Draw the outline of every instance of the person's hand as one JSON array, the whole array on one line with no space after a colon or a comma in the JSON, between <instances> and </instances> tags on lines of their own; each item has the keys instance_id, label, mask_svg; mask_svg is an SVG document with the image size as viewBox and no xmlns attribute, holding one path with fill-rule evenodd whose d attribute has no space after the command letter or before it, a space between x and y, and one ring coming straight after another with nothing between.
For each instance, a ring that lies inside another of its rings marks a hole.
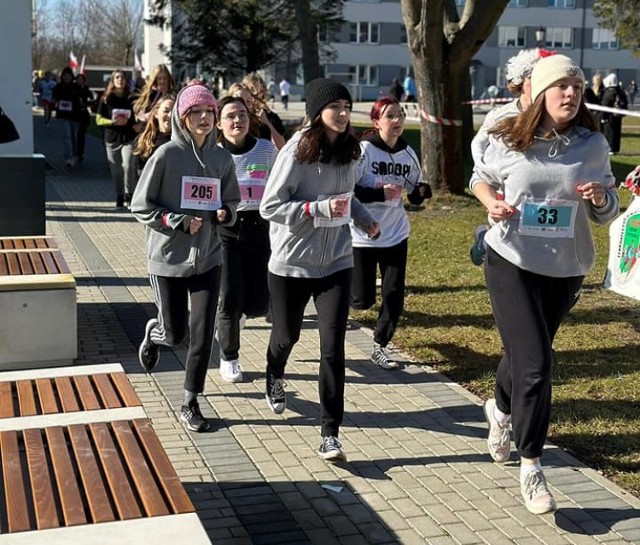
<instances>
[{"instance_id":1,"label":"person's hand","mask_svg":"<svg viewBox=\"0 0 640 545\"><path fill-rule=\"evenodd\" d=\"M591 201L595 207L603 207L606 203L607 198L605 188L601 184L594 182L586 182L588 183L578 185L576 189L581 194L583 199Z\"/></svg>"},{"instance_id":2,"label":"person's hand","mask_svg":"<svg viewBox=\"0 0 640 545\"><path fill-rule=\"evenodd\" d=\"M383 186L385 201L398 200L401 196L402 186L390 183Z\"/></svg>"},{"instance_id":3,"label":"person's hand","mask_svg":"<svg viewBox=\"0 0 640 545\"><path fill-rule=\"evenodd\" d=\"M197 217L193 217L190 221L189 226L189 233L192 235L196 234L199 231L202 226L203 221L202 218Z\"/></svg>"},{"instance_id":4,"label":"person's hand","mask_svg":"<svg viewBox=\"0 0 640 545\"><path fill-rule=\"evenodd\" d=\"M223 208L216 210L216 214L217 222L219 223L223 223L226 221L227 217L227 210Z\"/></svg>"},{"instance_id":5,"label":"person's hand","mask_svg":"<svg viewBox=\"0 0 640 545\"><path fill-rule=\"evenodd\" d=\"M144 128L144 124L140 122L136 122L135 124L134 122L133 128L134 132L138 134L141 133Z\"/></svg>"},{"instance_id":6,"label":"person's hand","mask_svg":"<svg viewBox=\"0 0 640 545\"><path fill-rule=\"evenodd\" d=\"M380 227L378 222L372 222L372 223L368 225L366 229L366 233L368 237L369 238L373 240L377 239L380 235Z\"/></svg>"},{"instance_id":7,"label":"person's hand","mask_svg":"<svg viewBox=\"0 0 640 545\"><path fill-rule=\"evenodd\" d=\"M331 198L329 203L330 209L331 217L334 218L344 217L348 210L349 204L349 197L345 198Z\"/></svg>"},{"instance_id":8,"label":"person's hand","mask_svg":"<svg viewBox=\"0 0 640 545\"><path fill-rule=\"evenodd\" d=\"M128 121L127 117L123 115L118 115L120 116L116 116L113 123L117 126L122 126L126 125Z\"/></svg>"},{"instance_id":9,"label":"person's hand","mask_svg":"<svg viewBox=\"0 0 640 545\"><path fill-rule=\"evenodd\" d=\"M504 200L495 198L491 201L487 207L488 213L490 218L495 221L502 221L506 219L511 219L518 210L504 201Z\"/></svg>"}]
</instances>

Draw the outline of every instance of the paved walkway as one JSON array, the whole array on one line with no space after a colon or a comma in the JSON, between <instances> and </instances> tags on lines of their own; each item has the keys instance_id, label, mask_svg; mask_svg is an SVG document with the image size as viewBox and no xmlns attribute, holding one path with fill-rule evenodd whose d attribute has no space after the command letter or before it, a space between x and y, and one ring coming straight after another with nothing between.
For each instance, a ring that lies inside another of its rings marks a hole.
<instances>
[{"instance_id":1,"label":"paved walkway","mask_svg":"<svg viewBox=\"0 0 640 545\"><path fill-rule=\"evenodd\" d=\"M410 362L399 372L386 372L367 362L372 340L369 331L356 327L347 332L346 418L340 434L350 461L340 466L329 465L315 455L319 439L319 411L317 391L318 337L313 313L307 316L300 341L293 353L286 373L288 409L281 417L269 411L263 395L264 356L270 327L262 319L250 320L241 337L245 383L233 385L221 381L216 368L209 372L202 412L216 418L212 433L191 434L175 418L182 396L184 350L163 351L158 369L152 374L142 373L135 354L147 319L154 311L146 274L143 228L128 213L115 211L113 194L101 142L89 137L86 163L72 171L62 167L62 135L55 121L45 130L41 117L35 116L36 150L47 155L47 230L57 240L78 282L79 364L121 361L138 393L211 538L215 545L248 544L364 544L498 545L640 543L640 502L551 444L544 455L547 476L560 507L555 515L535 516L524 510L519 495L517 463L502 466L491 462L485 448L485 426L479 399L420 362Z\"/></svg>"}]
</instances>

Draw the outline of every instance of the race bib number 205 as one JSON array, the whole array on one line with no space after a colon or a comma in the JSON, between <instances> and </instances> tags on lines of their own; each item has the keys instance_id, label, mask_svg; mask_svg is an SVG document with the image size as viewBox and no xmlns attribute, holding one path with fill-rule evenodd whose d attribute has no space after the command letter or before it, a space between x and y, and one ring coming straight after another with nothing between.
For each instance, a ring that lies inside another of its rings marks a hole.
<instances>
[{"instance_id":1,"label":"race bib number 205","mask_svg":"<svg viewBox=\"0 0 640 545\"><path fill-rule=\"evenodd\" d=\"M199 210L205 210L214 211L220 209L222 204L220 198L220 179L216 178L191 176L182 176L182 185L181 208Z\"/></svg>"}]
</instances>

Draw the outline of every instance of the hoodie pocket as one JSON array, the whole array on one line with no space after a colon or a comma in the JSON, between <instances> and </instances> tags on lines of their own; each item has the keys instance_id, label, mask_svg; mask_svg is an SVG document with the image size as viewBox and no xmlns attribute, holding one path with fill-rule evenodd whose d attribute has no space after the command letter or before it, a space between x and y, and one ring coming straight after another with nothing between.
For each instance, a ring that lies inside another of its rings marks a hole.
<instances>
[{"instance_id":1,"label":"hoodie pocket","mask_svg":"<svg viewBox=\"0 0 640 545\"><path fill-rule=\"evenodd\" d=\"M152 232L149 247L149 260L157 262L162 262L167 264L174 265L191 262L193 259L191 250L194 237L181 231L174 230L169 233L164 233Z\"/></svg>"}]
</instances>

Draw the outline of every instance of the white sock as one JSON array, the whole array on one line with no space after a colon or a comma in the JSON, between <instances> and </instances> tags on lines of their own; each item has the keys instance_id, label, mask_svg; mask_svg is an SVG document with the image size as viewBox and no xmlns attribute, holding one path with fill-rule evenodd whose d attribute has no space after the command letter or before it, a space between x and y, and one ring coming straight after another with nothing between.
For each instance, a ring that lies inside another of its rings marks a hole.
<instances>
[{"instance_id":1,"label":"white sock","mask_svg":"<svg viewBox=\"0 0 640 545\"><path fill-rule=\"evenodd\" d=\"M532 464L526 464L521 462L520 475L520 479L523 483L529 473L538 470L542 469L540 462Z\"/></svg>"},{"instance_id":2,"label":"white sock","mask_svg":"<svg viewBox=\"0 0 640 545\"><path fill-rule=\"evenodd\" d=\"M494 415L493 415L496 421L498 422L500 426L504 426L510 423L511 419L511 415L509 414L504 413L498 409L497 404L494 408Z\"/></svg>"}]
</instances>

